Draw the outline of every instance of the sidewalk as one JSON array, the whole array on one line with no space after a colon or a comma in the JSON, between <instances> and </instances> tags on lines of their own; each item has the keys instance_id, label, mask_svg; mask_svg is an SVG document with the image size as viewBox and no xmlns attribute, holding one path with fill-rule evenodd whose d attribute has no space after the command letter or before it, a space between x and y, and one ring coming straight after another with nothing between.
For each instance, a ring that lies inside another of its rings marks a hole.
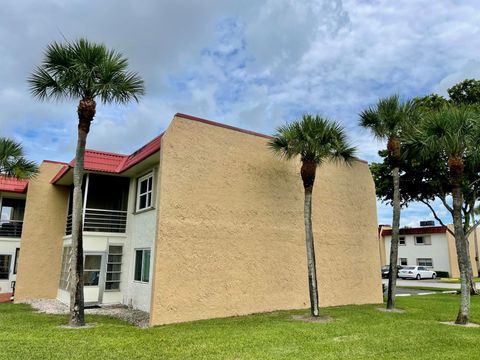
<instances>
[{"instance_id":1,"label":"sidewalk","mask_svg":"<svg viewBox=\"0 0 480 360\"><path fill-rule=\"evenodd\" d=\"M397 279L397 286L402 287L416 287L429 288L427 287L436 288L440 288L456 290L460 290L460 284L443 282L438 280L407 280ZM382 279L382 283L388 284L388 279Z\"/></svg>"}]
</instances>

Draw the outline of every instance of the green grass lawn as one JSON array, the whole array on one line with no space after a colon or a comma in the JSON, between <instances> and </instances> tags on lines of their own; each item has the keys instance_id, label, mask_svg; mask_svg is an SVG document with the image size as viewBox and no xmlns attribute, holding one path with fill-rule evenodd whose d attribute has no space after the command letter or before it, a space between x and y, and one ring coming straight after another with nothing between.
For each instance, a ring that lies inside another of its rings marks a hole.
<instances>
[{"instance_id":1,"label":"green grass lawn","mask_svg":"<svg viewBox=\"0 0 480 360\"><path fill-rule=\"evenodd\" d=\"M328 323L306 323L290 319L292 314L306 313L306 311L287 311L232 318L211 320L141 329L111 318L98 316L88 316L86 321L98 324L95 328L70 330L58 327L67 323L67 316L38 314L26 305L0 304L0 338L1 358L10 359L253 359L437 359L480 358L479 348L480 328L463 328L444 325L438 322L453 320L456 314L459 298L455 295L431 295L397 299L398 307L405 309L406 313L388 313L377 311L378 305L337 307L323 309L323 314L331 316L335 321ZM480 324L480 297L473 297L472 302L472 320Z\"/></svg>"}]
</instances>

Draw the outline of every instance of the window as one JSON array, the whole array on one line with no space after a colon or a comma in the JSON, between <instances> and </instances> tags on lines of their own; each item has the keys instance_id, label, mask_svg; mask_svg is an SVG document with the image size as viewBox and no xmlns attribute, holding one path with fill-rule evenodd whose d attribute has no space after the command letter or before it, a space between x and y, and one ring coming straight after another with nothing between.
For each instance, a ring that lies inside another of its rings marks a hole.
<instances>
[{"instance_id":1,"label":"window","mask_svg":"<svg viewBox=\"0 0 480 360\"><path fill-rule=\"evenodd\" d=\"M63 252L61 269L60 278L59 288L65 290L69 290L69 281L71 262L71 247L64 247Z\"/></svg>"},{"instance_id":2,"label":"window","mask_svg":"<svg viewBox=\"0 0 480 360\"><path fill-rule=\"evenodd\" d=\"M432 258L417 258L417 265L420 266L433 267L433 263Z\"/></svg>"},{"instance_id":3,"label":"window","mask_svg":"<svg viewBox=\"0 0 480 360\"><path fill-rule=\"evenodd\" d=\"M137 188L137 195L136 210L138 211L151 208L152 207L153 187L153 172L152 172L138 179Z\"/></svg>"},{"instance_id":4,"label":"window","mask_svg":"<svg viewBox=\"0 0 480 360\"><path fill-rule=\"evenodd\" d=\"M11 259L11 255L0 255L0 279L9 279L10 265Z\"/></svg>"},{"instance_id":5,"label":"window","mask_svg":"<svg viewBox=\"0 0 480 360\"><path fill-rule=\"evenodd\" d=\"M406 245L405 237L399 237L399 245L403 246Z\"/></svg>"},{"instance_id":6,"label":"window","mask_svg":"<svg viewBox=\"0 0 480 360\"><path fill-rule=\"evenodd\" d=\"M431 245L431 237L429 236L415 236L415 245Z\"/></svg>"},{"instance_id":7,"label":"window","mask_svg":"<svg viewBox=\"0 0 480 360\"><path fill-rule=\"evenodd\" d=\"M407 258L400 258L400 264L401 266L405 266L408 265L408 261Z\"/></svg>"},{"instance_id":8,"label":"window","mask_svg":"<svg viewBox=\"0 0 480 360\"><path fill-rule=\"evenodd\" d=\"M109 246L109 250L108 255L106 277L105 286L105 290L113 291L120 290L121 269L122 265L122 254L123 250L122 246Z\"/></svg>"},{"instance_id":9,"label":"window","mask_svg":"<svg viewBox=\"0 0 480 360\"><path fill-rule=\"evenodd\" d=\"M19 253L20 249L18 248L16 248L14 263L13 275L14 274L18 273L17 272L18 261L19 257Z\"/></svg>"},{"instance_id":10,"label":"window","mask_svg":"<svg viewBox=\"0 0 480 360\"><path fill-rule=\"evenodd\" d=\"M139 250L135 250L135 265L134 280L142 282L149 282L150 259L151 250L147 249L143 249Z\"/></svg>"},{"instance_id":11,"label":"window","mask_svg":"<svg viewBox=\"0 0 480 360\"><path fill-rule=\"evenodd\" d=\"M83 274L84 286L98 286L101 268L102 259L102 255L85 255L84 262L84 272Z\"/></svg>"}]
</instances>

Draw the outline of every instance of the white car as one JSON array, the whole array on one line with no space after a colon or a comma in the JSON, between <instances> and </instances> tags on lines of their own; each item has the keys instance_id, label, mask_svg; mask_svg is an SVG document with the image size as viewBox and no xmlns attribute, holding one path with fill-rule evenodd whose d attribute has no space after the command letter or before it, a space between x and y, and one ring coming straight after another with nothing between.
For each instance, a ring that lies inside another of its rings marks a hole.
<instances>
[{"instance_id":1,"label":"white car","mask_svg":"<svg viewBox=\"0 0 480 360\"><path fill-rule=\"evenodd\" d=\"M398 276L400 278L406 279L407 278L416 279L418 280L427 278L431 279L435 279L437 275L435 271L431 270L424 266L407 266L405 267L399 271Z\"/></svg>"}]
</instances>

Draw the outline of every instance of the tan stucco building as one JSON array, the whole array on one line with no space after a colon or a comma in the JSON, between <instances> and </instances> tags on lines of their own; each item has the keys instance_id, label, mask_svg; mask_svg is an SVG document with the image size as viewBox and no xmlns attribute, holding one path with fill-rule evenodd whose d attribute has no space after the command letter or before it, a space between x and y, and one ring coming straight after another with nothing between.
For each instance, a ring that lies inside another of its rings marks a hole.
<instances>
[{"instance_id":1,"label":"tan stucco building","mask_svg":"<svg viewBox=\"0 0 480 360\"><path fill-rule=\"evenodd\" d=\"M267 146L268 136L177 113L166 131L132 154L124 155L87 150L85 166L86 171L84 210L85 298L87 302L104 304L121 303L149 312L152 325L294 308L307 308L309 304L303 217L303 191L297 162L278 159ZM382 302L377 233L375 188L367 163L357 160L351 167L325 163L319 170L314 190L313 217L320 305L325 306ZM16 296L17 301L35 298L55 298L68 303L68 283L71 213L69 198L72 181L72 164L43 162L38 178L30 182L27 197Z\"/></svg>"}]
</instances>

